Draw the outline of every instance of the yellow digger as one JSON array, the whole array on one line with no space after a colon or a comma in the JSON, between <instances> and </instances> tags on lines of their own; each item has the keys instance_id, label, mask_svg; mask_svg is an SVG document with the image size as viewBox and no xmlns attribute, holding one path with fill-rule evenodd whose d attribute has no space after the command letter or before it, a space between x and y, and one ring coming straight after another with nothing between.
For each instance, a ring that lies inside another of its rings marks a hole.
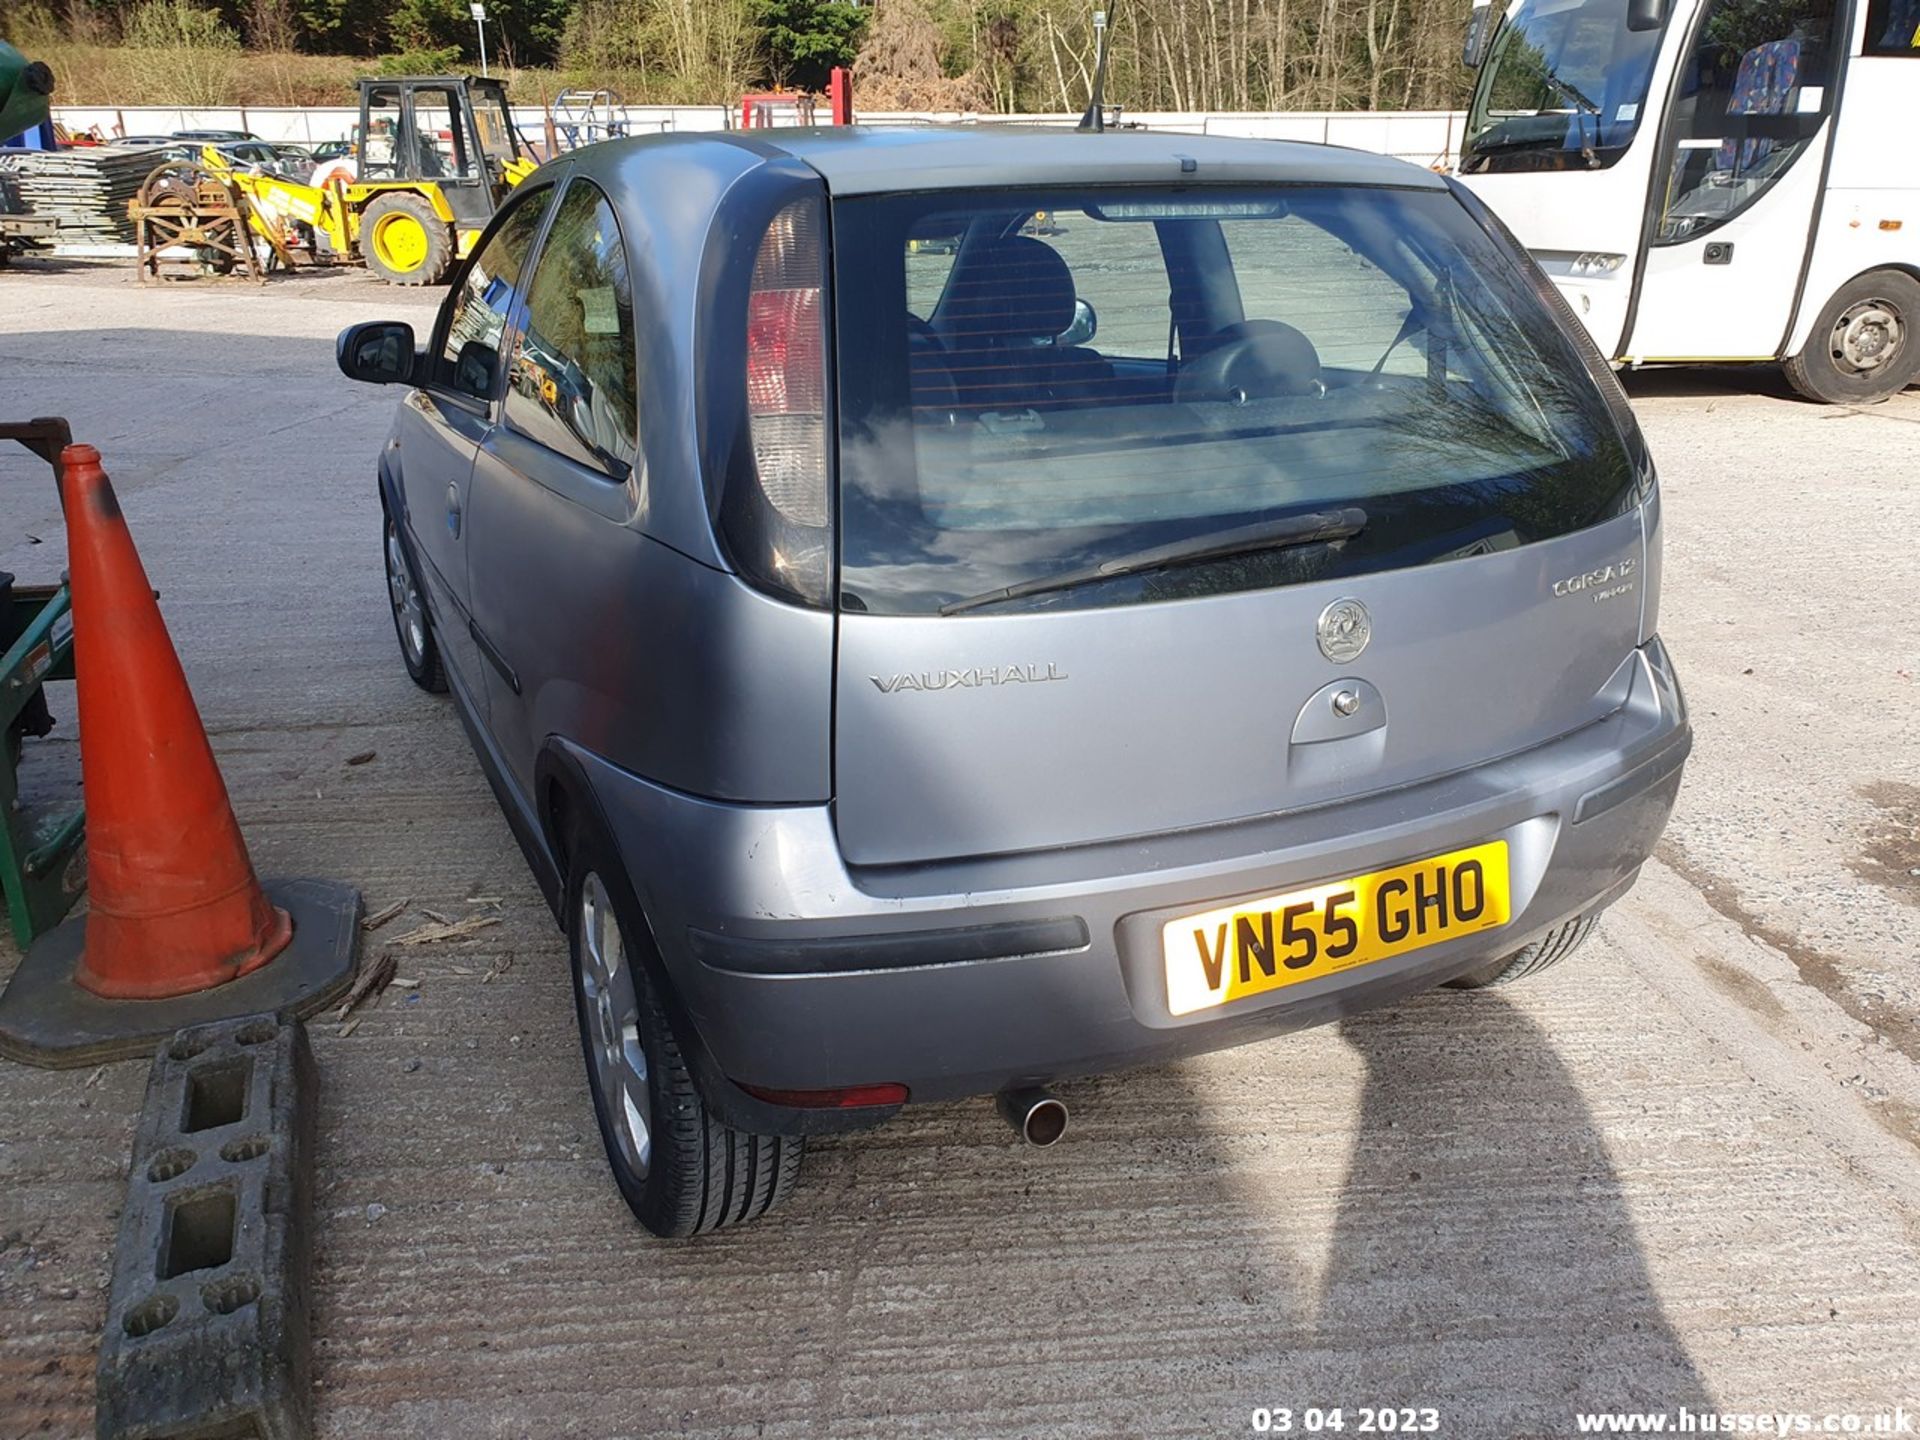
<instances>
[{"instance_id":1,"label":"yellow digger","mask_svg":"<svg viewBox=\"0 0 1920 1440\"><path fill-rule=\"evenodd\" d=\"M292 238L307 240L316 258L359 259L389 283L408 286L438 284L469 250L505 195L536 168L513 126L503 81L481 77L401 76L360 79L355 178L316 186L235 167L211 145L203 153L203 164L244 194L254 224L285 258Z\"/></svg>"}]
</instances>

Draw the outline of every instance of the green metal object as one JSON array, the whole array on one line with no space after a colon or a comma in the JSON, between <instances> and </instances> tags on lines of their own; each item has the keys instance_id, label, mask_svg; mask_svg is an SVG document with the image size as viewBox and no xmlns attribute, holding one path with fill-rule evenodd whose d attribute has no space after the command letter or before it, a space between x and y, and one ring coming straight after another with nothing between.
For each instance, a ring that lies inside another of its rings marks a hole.
<instances>
[{"instance_id":1,"label":"green metal object","mask_svg":"<svg viewBox=\"0 0 1920 1440\"><path fill-rule=\"evenodd\" d=\"M63 582L57 585L7 585L0 619L0 732L5 744L0 768L0 879L13 937L22 948L60 922L85 888L84 809L27 805L20 796L19 768L25 737L47 728L43 689L47 681L74 679L72 621L68 586ZM15 439L50 462L58 482L58 458L71 436L64 419L40 419L24 423L0 423L0 439Z\"/></svg>"},{"instance_id":2,"label":"green metal object","mask_svg":"<svg viewBox=\"0 0 1920 1440\"><path fill-rule=\"evenodd\" d=\"M40 125L48 119L54 83L52 72L43 62L28 62L22 54L4 41L0 41L0 142Z\"/></svg>"}]
</instances>

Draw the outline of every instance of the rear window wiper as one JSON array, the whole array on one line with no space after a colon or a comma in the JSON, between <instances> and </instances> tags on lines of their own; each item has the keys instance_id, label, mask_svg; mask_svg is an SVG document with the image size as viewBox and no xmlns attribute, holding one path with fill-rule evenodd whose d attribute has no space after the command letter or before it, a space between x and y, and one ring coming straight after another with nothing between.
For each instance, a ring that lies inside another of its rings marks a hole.
<instances>
[{"instance_id":1,"label":"rear window wiper","mask_svg":"<svg viewBox=\"0 0 1920 1440\"><path fill-rule=\"evenodd\" d=\"M1350 506L1331 511L1296 514L1213 534L1160 545L1110 559L1083 568L1028 580L941 605L939 614L948 615L1024 597L1070 589L1126 575L1241 554L1345 540L1359 534L1369 522L1365 510Z\"/></svg>"}]
</instances>

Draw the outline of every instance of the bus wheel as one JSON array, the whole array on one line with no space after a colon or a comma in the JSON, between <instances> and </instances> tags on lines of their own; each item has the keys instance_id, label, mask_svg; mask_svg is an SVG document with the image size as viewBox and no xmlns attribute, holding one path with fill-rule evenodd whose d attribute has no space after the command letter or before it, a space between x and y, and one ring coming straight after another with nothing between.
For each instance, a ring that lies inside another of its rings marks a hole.
<instances>
[{"instance_id":1,"label":"bus wheel","mask_svg":"<svg viewBox=\"0 0 1920 1440\"><path fill-rule=\"evenodd\" d=\"M1796 391L1809 399L1832 404L1877 403L1901 391L1920 371L1920 283L1901 271L1883 270L1860 276L1841 288L1821 311L1801 352L1787 359L1783 369Z\"/></svg>"},{"instance_id":2,"label":"bus wheel","mask_svg":"<svg viewBox=\"0 0 1920 1440\"><path fill-rule=\"evenodd\" d=\"M369 268L389 283L407 286L432 285L443 279L454 261L454 242L450 227L437 216L427 200L411 192L394 191L379 195L365 210L360 227L361 246Z\"/></svg>"}]
</instances>

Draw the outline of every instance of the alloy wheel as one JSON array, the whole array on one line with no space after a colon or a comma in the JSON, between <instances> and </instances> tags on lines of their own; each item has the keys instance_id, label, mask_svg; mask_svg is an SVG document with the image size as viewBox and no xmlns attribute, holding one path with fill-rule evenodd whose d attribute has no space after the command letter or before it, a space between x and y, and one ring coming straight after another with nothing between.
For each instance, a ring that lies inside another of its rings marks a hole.
<instances>
[{"instance_id":1,"label":"alloy wheel","mask_svg":"<svg viewBox=\"0 0 1920 1440\"><path fill-rule=\"evenodd\" d=\"M640 1040L637 989L621 929L602 881L590 870L583 879L578 912L580 986L594 1072L609 1126L626 1163L636 1178L645 1178L650 1162L651 1146L648 1062Z\"/></svg>"},{"instance_id":2,"label":"alloy wheel","mask_svg":"<svg viewBox=\"0 0 1920 1440\"><path fill-rule=\"evenodd\" d=\"M423 602L400 543L396 525L389 520L386 538L386 566L391 602L409 662L416 666L422 663L427 643L426 620Z\"/></svg>"}]
</instances>

